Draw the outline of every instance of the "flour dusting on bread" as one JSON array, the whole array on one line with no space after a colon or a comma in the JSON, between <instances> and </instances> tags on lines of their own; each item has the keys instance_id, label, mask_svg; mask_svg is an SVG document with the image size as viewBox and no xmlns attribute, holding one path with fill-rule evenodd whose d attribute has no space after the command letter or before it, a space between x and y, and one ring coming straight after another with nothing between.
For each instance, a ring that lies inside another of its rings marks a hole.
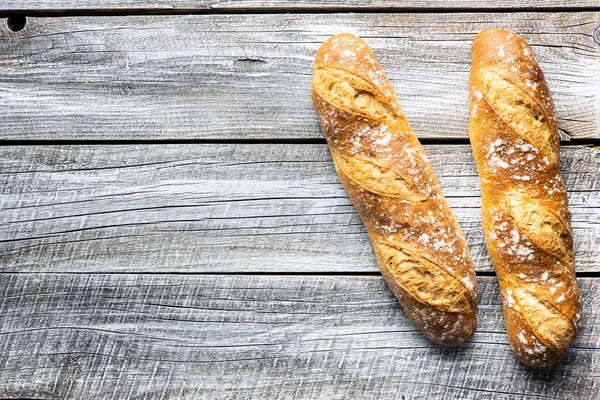
<instances>
[{"instance_id":1,"label":"flour dusting on bread","mask_svg":"<svg viewBox=\"0 0 600 400\"><path fill-rule=\"evenodd\" d=\"M338 174L342 183L369 232L382 274L409 317L426 336L437 343L452 345L461 343L472 335L476 326L476 284L473 265L464 236L444 197L428 159L413 132L397 100L392 86L374 55L365 42L353 35L340 34L326 41L316 54L312 93L314 106L318 114Z\"/></svg>"},{"instance_id":2,"label":"flour dusting on bread","mask_svg":"<svg viewBox=\"0 0 600 400\"><path fill-rule=\"evenodd\" d=\"M540 367L554 364L564 357L578 330L581 304L575 275L572 236L566 190L559 168L559 139L557 122L551 96L542 72L526 42L514 33L499 29L487 29L478 34L474 41L470 81L470 116L469 132L481 183L483 220L486 244L498 276L503 303L509 341L519 360L528 365Z\"/></svg>"}]
</instances>

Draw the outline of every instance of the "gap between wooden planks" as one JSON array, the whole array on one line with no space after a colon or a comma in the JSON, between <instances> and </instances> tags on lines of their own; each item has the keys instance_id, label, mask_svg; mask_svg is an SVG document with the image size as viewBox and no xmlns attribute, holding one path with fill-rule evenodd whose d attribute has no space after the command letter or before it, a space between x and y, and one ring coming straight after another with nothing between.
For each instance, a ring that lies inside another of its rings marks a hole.
<instances>
[{"instance_id":1,"label":"gap between wooden planks","mask_svg":"<svg viewBox=\"0 0 600 400\"><path fill-rule=\"evenodd\" d=\"M323 138L311 103L310 90L314 55L320 44L330 35L343 31L353 32L365 38L379 58L392 83L417 135L426 139L466 139L468 118L468 79L471 43L475 34L486 27L499 26L515 30L530 42L546 75L556 103L560 127L569 138L600 141L600 12L576 13L516 13L340 14L119 16L101 17L30 18L22 31L12 33L5 24L0 24L0 118L3 122L0 140L18 141L85 140L288 140Z\"/></svg>"}]
</instances>

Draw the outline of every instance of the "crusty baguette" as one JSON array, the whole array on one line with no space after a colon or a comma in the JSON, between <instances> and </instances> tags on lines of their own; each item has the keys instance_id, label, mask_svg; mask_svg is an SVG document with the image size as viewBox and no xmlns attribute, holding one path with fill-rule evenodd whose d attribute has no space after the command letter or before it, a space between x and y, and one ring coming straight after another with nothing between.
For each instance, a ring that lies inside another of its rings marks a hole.
<instances>
[{"instance_id":1,"label":"crusty baguette","mask_svg":"<svg viewBox=\"0 0 600 400\"><path fill-rule=\"evenodd\" d=\"M554 364L564 356L577 333L580 316L580 296L575 276L570 215L567 204L567 193L559 168L559 137L553 102L542 72L526 42L513 32L499 29L486 29L476 36L473 43L470 82L470 137L482 189L482 215L486 244L497 273L504 309L505 320L509 341L518 359L526 365L541 367Z\"/></svg>"},{"instance_id":2,"label":"crusty baguette","mask_svg":"<svg viewBox=\"0 0 600 400\"><path fill-rule=\"evenodd\" d=\"M472 261L463 233L446 201L423 149L413 133L397 100L392 87L373 53L364 41L350 34L339 34L329 39L321 46L316 55L312 94L314 104L332 155L339 178L368 230L377 259L384 278L406 313L425 336L435 342L446 345L456 345L468 339L476 329L476 283Z\"/></svg>"}]
</instances>

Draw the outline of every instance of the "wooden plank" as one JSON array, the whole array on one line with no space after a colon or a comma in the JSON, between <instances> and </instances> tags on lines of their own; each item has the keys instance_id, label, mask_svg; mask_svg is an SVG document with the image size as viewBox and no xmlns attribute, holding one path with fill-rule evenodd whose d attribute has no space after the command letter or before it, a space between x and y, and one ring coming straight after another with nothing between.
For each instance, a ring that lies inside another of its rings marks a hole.
<instances>
[{"instance_id":1,"label":"wooden plank","mask_svg":"<svg viewBox=\"0 0 600 400\"><path fill-rule=\"evenodd\" d=\"M578 13L487 13L367 14L193 15L105 17L31 18L23 30L14 33L0 23L0 120L0 140L53 140L275 139L323 138L310 98L310 88L314 54L321 43L332 34L347 31L363 36L378 55L417 134L422 138L468 138L468 78L471 42L475 34L486 27L501 26L519 32L531 43L546 74L555 98L561 128L573 138L600 138L600 32L598 28L599 12Z\"/></svg>"},{"instance_id":2,"label":"wooden plank","mask_svg":"<svg viewBox=\"0 0 600 400\"><path fill-rule=\"evenodd\" d=\"M367 233L338 180L326 145L290 144L186 144L182 145L31 146L0 147L0 263L4 271L105 272L333 272L376 272L377 268ZM600 151L588 147L564 145L561 160L568 188L573 221L578 272L600 272L597 239L600 235ZM479 184L469 145L426 145L426 149L445 193L465 233L478 271L492 271L481 232Z\"/></svg>"},{"instance_id":3,"label":"wooden plank","mask_svg":"<svg viewBox=\"0 0 600 400\"><path fill-rule=\"evenodd\" d=\"M369 0L365 1L353 0L252 0L179 0L175 2L163 0L108 0L104 1L94 0L4 0L1 10L6 11L71 12L75 10L86 10L115 12L122 11L184 12L203 11L262 11L311 10L315 11L324 10L402 10L420 10L428 8L449 9L491 9L506 8L514 10L525 9L546 9L550 8L563 9L587 9L600 6L600 0L575 0L567 2L558 0L530 0L526 1L510 0L492 0L483 2L478 0L405 0L395 1L391 4L385 0Z\"/></svg>"},{"instance_id":4,"label":"wooden plank","mask_svg":"<svg viewBox=\"0 0 600 400\"><path fill-rule=\"evenodd\" d=\"M204 399L256 398L265 399L348 398L465 399L599 399L600 347L597 339L600 328L600 279L580 278L584 308L582 328L565 360L551 369L533 369L522 366L512 354L506 338L498 290L494 277L479 277L478 331L469 342L457 348L444 348L427 341L408 320L379 276L275 276L119 275L1 274L0 397L48 399L165 399L169 398Z\"/></svg>"}]
</instances>

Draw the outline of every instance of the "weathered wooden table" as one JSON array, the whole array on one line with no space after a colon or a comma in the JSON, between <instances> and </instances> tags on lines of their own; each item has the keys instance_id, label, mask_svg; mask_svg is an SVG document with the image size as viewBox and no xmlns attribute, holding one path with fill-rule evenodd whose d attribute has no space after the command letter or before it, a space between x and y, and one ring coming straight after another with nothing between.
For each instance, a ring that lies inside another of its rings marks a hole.
<instances>
[{"instance_id":1,"label":"weathered wooden table","mask_svg":"<svg viewBox=\"0 0 600 400\"><path fill-rule=\"evenodd\" d=\"M439 399L600 398L600 151L593 146L600 144L600 1L455 0L386 1L172 0L3 0L0 5L0 238L0 399L307 399ZM523 35L533 46L554 95L563 138L562 167L570 193L579 280L584 302L583 326L566 360L554 367L537 371L518 364L507 343L496 281L481 235L478 181L468 142L467 82L472 37L489 26L507 27ZM468 238L477 267L479 288L478 331L468 343L454 349L429 343L405 317L378 272L367 234L337 179L309 95L315 50L329 36L344 30L361 35L372 46L395 87L411 123L424 144L446 194Z\"/></svg>"}]
</instances>

